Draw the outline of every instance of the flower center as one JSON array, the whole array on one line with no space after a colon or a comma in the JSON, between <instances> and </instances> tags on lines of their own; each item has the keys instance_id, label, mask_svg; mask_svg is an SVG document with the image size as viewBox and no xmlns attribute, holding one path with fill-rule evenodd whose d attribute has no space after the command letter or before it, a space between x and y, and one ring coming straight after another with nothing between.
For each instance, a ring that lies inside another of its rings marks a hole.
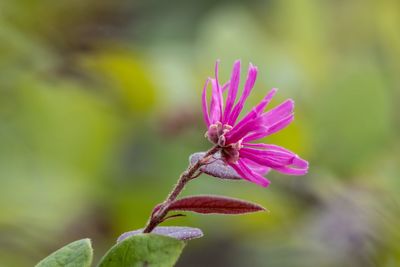
<instances>
[{"instance_id":1,"label":"flower center","mask_svg":"<svg viewBox=\"0 0 400 267\"><path fill-rule=\"evenodd\" d=\"M223 126L221 122L217 122L217 123L211 125L205 135L208 139L211 142L222 147L224 147L226 145L226 141L225 134L229 132L232 128L232 126L226 124L224 125Z\"/></svg>"},{"instance_id":2,"label":"flower center","mask_svg":"<svg viewBox=\"0 0 400 267\"><path fill-rule=\"evenodd\" d=\"M211 125L205 135L211 143L215 144L221 147L221 155L226 162L235 163L239 160L239 151L241 147L242 139L236 143L227 143L225 135L232 129L232 126L225 124L224 125L220 122Z\"/></svg>"}]
</instances>

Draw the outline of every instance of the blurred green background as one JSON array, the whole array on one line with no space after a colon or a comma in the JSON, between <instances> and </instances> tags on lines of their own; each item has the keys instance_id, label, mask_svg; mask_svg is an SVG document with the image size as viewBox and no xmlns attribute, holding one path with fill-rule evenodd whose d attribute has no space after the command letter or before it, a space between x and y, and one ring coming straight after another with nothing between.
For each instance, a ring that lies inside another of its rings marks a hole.
<instances>
[{"instance_id":1,"label":"blurred green background","mask_svg":"<svg viewBox=\"0 0 400 267\"><path fill-rule=\"evenodd\" d=\"M272 87L281 88L273 105L289 97L296 101L296 120L286 130L264 140L290 148L311 162L310 173L302 178L274 174L268 175L273 184L267 189L245 182L227 182L204 176L191 184L184 194L205 193L223 194L259 202L269 209L271 213L229 217L192 215L170 222L175 225L198 226L206 233L204 238L190 242L177 266L327 267L346 266L400 266L400 116L398 101L400 97L400 2L396 0L368 1L305 1L190 1L66 0L62 1L0 0L0 267L32 266L50 252L71 241L86 237L92 238L97 259L112 245L120 233L143 227L152 207L163 199L181 171L186 168L188 155L210 147L204 137L205 127L201 118L200 95L205 78L213 74L214 61L221 58L221 77L227 80L234 60L240 57L245 68L250 61L259 67L260 74L248 107L256 102Z\"/></svg>"}]
</instances>

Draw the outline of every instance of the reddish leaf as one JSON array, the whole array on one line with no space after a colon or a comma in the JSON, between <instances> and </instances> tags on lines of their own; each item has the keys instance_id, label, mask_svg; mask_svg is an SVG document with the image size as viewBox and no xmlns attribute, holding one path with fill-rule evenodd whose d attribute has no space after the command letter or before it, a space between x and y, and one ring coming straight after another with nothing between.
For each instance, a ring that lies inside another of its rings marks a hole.
<instances>
[{"instance_id":1,"label":"reddish leaf","mask_svg":"<svg viewBox=\"0 0 400 267\"><path fill-rule=\"evenodd\" d=\"M222 214L241 214L262 211L267 210L258 204L238 199L225 197L221 196L205 195L200 195L198 196L194 196L183 198L176 200L169 205L168 210L183 211L190 211L198 213L207 214L213 213Z\"/></svg>"}]
</instances>

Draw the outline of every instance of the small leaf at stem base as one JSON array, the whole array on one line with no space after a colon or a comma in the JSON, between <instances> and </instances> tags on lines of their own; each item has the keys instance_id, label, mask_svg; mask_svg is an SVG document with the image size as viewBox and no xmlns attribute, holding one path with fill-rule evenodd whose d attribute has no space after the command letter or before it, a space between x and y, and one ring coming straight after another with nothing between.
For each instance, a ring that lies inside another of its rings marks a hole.
<instances>
[{"instance_id":1,"label":"small leaf at stem base","mask_svg":"<svg viewBox=\"0 0 400 267\"><path fill-rule=\"evenodd\" d=\"M198 213L207 214L213 213L222 214L241 214L261 211L265 211L266 209L258 204L238 199L221 196L207 195L199 195L197 196L192 196L179 199L172 202L168 207L168 211L190 211Z\"/></svg>"},{"instance_id":2,"label":"small leaf at stem base","mask_svg":"<svg viewBox=\"0 0 400 267\"><path fill-rule=\"evenodd\" d=\"M203 232L199 229L197 228L187 227L173 226L169 226L165 227L161 226L160 227L156 227L152 232L153 234L157 234L167 236L178 239L179 240L189 240L199 238L203 236ZM120 242L125 239L131 236L142 234L143 230L143 228L140 229L124 233L117 240L117 242Z\"/></svg>"},{"instance_id":3,"label":"small leaf at stem base","mask_svg":"<svg viewBox=\"0 0 400 267\"><path fill-rule=\"evenodd\" d=\"M210 163L201 167L200 171L214 177L222 179L236 180L240 180L242 179L233 168L223 162L221 158L221 154L218 152L210 159ZM205 153L206 152L198 152L193 154L192 154L189 159L191 165L193 165L198 161L204 157Z\"/></svg>"}]
</instances>

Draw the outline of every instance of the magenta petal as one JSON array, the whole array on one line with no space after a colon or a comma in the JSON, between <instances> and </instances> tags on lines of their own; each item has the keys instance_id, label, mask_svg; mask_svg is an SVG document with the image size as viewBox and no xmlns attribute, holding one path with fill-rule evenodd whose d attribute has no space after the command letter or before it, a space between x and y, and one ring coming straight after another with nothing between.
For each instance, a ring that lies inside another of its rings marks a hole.
<instances>
[{"instance_id":1,"label":"magenta petal","mask_svg":"<svg viewBox=\"0 0 400 267\"><path fill-rule=\"evenodd\" d=\"M221 120L222 111L221 106L222 99L221 98L222 96L218 90L215 79L209 79L211 80L212 88L212 94L210 106L210 111L209 115L210 119L210 123L213 124Z\"/></svg>"},{"instance_id":2,"label":"magenta petal","mask_svg":"<svg viewBox=\"0 0 400 267\"><path fill-rule=\"evenodd\" d=\"M215 70L215 85L217 90L216 90L218 94L218 101L221 112L221 116L222 116L223 106L223 101L222 88L220 87L219 80L219 60L216 61Z\"/></svg>"},{"instance_id":3,"label":"magenta petal","mask_svg":"<svg viewBox=\"0 0 400 267\"><path fill-rule=\"evenodd\" d=\"M208 111L207 94L207 88L209 83L209 79L207 79L203 89L202 96L202 107L203 117L205 122L208 128L210 125L210 120Z\"/></svg>"},{"instance_id":4,"label":"magenta petal","mask_svg":"<svg viewBox=\"0 0 400 267\"><path fill-rule=\"evenodd\" d=\"M268 93L263 99L260 103L241 119L239 123L234 126L239 128L244 124L250 120L255 118L261 114L262 112L270 102L275 94L276 94L277 90L276 88L272 88Z\"/></svg>"},{"instance_id":5,"label":"magenta petal","mask_svg":"<svg viewBox=\"0 0 400 267\"><path fill-rule=\"evenodd\" d=\"M294 119L294 114L291 114L286 117L285 117L281 120L270 126L268 130L268 135L270 135L276 132L281 130L290 124Z\"/></svg>"},{"instance_id":6,"label":"magenta petal","mask_svg":"<svg viewBox=\"0 0 400 267\"><path fill-rule=\"evenodd\" d=\"M277 145L260 143L249 143L243 142L245 143L242 143L243 148L248 148L252 149L253 148L252 152L257 153L255 154L262 153L269 153L282 152L285 154L293 156L297 156L295 153L287 149Z\"/></svg>"},{"instance_id":7,"label":"magenta petal","mask_svg":"<svg viewBox=\"0 0 400 267\"><path fill-rule=\"evenodd\" d=\"M280 172L293 175L302 175L307 173L308 167L308 162L300 158L292 152L286 149L277 146L271 145L255 144L251 144L259 147L270 148L273 150L260 150L253 148L249 148L245 147L240 150L240 157L250 159L258 164L267 166L272 168ZM244 144L244 146L248 146L250 144Z\"/></svg>"},{"instance_id":8,"label":"magenta petal","mask_svg":"<svg viewBox=\"0 0 400 267\"><path fill-rule=\"evenodd\" d=\"M263 165L258 164L246 158L243 158L244 163L253 171L263 176L264 176L270 172L271 168Z\"/></svg>"},{"instance_id":9,"label":"magenta petal","mask_svg":"<svg viewBox=\"0 0 400 267\"><path fill-rule=\"evenodd\" d=\"M232 168L236 169L235 170L242 178L254 183L255 183L264 187L268 186L270 184L269 180L268 180L259 174L253 171L240 159L239 160L236 164L230 164Z\"/></svg>"},{"instance_id":10,"label":"magenta petal","mask_svg":"<svg viewBox=\"0 0 400 267\"><path fill-rule=\"evenodd\" d=\"M307 174L308 170L308 162L306 166L306 167L301 168L295 167L287 167L289 166L275 168L276 171L286 174L291 175L300 176L298 175L303 175Z\"/></svg>"},{"instance_id":11,"label":"magenta petal","mask_svg":"<svg viewBox=\"0 0 400 267\"><path fill-rule=\"evenodd\" d=\"M276 88L272 88L263 99L255 108L257 114L260 114L266 107L270 102L276 93L278 89Z\"/></svg>"},{"instance_id":12,"label":"magenta petal","mask_svg":"<svg viewBox=\"0 0 400 267\"><path fill-rule=\"evenodd\" d=\"M264 124L262 119L263 118L259 117L258 118L251 120L250 120L239 128L235 127L226 135L226 138L227 142L231 143L235 143L237 142L246 136L253 133L255 134L267 132L268 130Z\"/></svg>"},{"instance_id":13,"label":"magenta petal","mask_svg":"<svg viewBox=\"0 0 400 267\"><path fill-rule=\"evenodd\" d=\"M308 161L305 160L300 158L297 156L294 160L292 164L298 168L306 169L308 170L309 165Z\"/></svg>"},{"instance_id":14,"label":"magenta petal","mask_svg":"<svg viewBox=\"0 0 400 267\"><path fill-rule=\"evenodd\" d=\"M236 142L243 138L244 138L244 141L249 141L259 139L282 129L290 123L293 119L292 114L294 107L294 101L290 99L285 101L273 109L257 117L262 107L265 106L276 91L277 90L272 90L267 96L266 101L261 103L254 112L242 119L226 136L227 140L230 142Z\"/></svg>"},{"instance_id":15,"label":"magenta petal","mask_svg":"<svg viewBox=\"0 0 400 267\"><path fill-rule=\"evenodd\" d=\"M294 154L293 152L287 149L280 146L271 144L257 143L243 143L242 145L245 147L249 147L258 148L262 150L276 150L280 151Z\"/></svg>"},{"instance_id":16,"label":"magenta petal","mask_svg":"<svg viewBox=\"0 0 400 267\"><path fill-rule=\"evenodd\" d=\"M275 122L275 124L269 125L265 122L265 118L261 117L255 118L257 119L250 120L239 128L235 127L226 135L226 139L229 143L233 143L237 142L242 139L244 143L247 142L259 139L272 134L284 128L292 122L294 118L294 114L291 114L279 121Z\"/></svg>"},{"instance_id":17,"label":"magenta petal","mask_svg":"<svg viewBox=\"0 0 400 267\"><path fill-rule=\"evenodd\" d=\"M244 143L242 144L244 148L257 148L259 152L261 150L259 149L266 151L264 150L277 153L275 152L282 152L287 155L291 155L294 159L292 164L298 167L299 168L308 168L308 163L307 161L300 158L293 152L285 148L275 145L271 144L255 143Z\"/></svg>"},{"instance_id":18,"label":"magenta petal","mask_svg":"<svg viewBox=\"0 0 400 267\"><path fill-rule=\"evenodd\" d=\"M288 99L282 103L269 111L261 115L264 118L264 122L268 125L272 125L281 120L282 118L286 117L294 111L294 102L292 99Z\"/></svg>"},{"instance_id":19,"label":"magenta petal","mask_svg":"<svg viewBox=\"0 0 400 267\"><path fill-rule=\"evenodd\" d=\"M277 122L269 127L264 127L264 129L258 131L250 134L243 138L243 142L247 142L260 139L272 134L276 132L281 130L287 126L292 122L294 118L294 114L290 114L290 115L280 121Z\"/></svg>"},{"instance_id":20,"label":"magenta petal","mask_svg":"<svg viewBox=\"0 0 400 267\"><path fill-rule=\"evenodd\" d=\"M240 70L241 64L240 60L237 60L234 64L231 76L229 89L227 99L226 101L226 105L223 118L223 123L227 123L234 104L235 102L238 90L240 78Z\"/></svg>"},{"instance_id":21,"label":"magenta petal","mask_svg":"<svg viewBox=\"0 0 400 267\"><path fill-rule=\"evenodd\" d=\"M262 152L260 151L255 151L255 149L242 148L240 151L240 157L249 159L261 165L264 165L273 168L286 166L286 165L290 164L290 159L283 160L281 159L276 158L271 155L268 155L270 156L264 154L258 153L256 152Z\"/></svg>"},{"instance_id":22,"label":"magenta petal","mask_svg":"<svg viewBox=\"0 0 400 267\"><path fill-rule=\"evenodd\" d=\"M285 165L292 162L292 159L297 156L297 155L291 152L282 151L276 150L259 150L259 149L243 147L240 151L240 153L244 155L245 153L253 156L260 157L263 159L271 159L275 160L275 159L279 161L281 165Z\"/></svg>"},{"instance_id":23,"label":"magenta petal","mask_svg":"<svg viewBox=\"0 0 400 267\"><path fill-rule=\"evenodd\" d=\"M246 120L246 118L241 121L240 125L234 126L231 131L226 134L226 136L225 136L229 143L233 143L238 141L239 140L244 136L247 134L256 130L260 130L266 128L264 127L262 118L259 115L258 119L257 117L253 118L249 117Z\"/></svg>"},{"instance_id":24,"label":"magenta petal","mask_svg":"<svg viewBox=\"0 0 400 267\"><path fill-rule=\"evenodd\" d=\"M258 71L256 67L251 64L250 64L247 78L242 95L238 102L235 106L227 121L229 125L234 125L239 115L243 108L245 102L254 86L257 76Z\"/></svg>"},{"instance_id":25,"label":"magenta petal","mask_svg":"<svg viewBox=\"0 0 400 267\"><path fill-rule=\"evenodd\" d=\"M290 175L303 175L307 173L309 164L308 163L306 160L299 158L296 154L296 156L293 160L292 164L289 166L280 167L275 169L276 170L282 173L284 173Z\"/></svg>"},{"instance_id":26,"label":"magenta petal","mask_svg":"<svg viewBox=\"0 0 400 267\"><path fill-rule=\"evenodd\" d=\"M230 85L230 81L227 81L222 87L221 91L222 91L223 94L226 90L227 89L228 89Z\"/></svg>"}]
</instances>

